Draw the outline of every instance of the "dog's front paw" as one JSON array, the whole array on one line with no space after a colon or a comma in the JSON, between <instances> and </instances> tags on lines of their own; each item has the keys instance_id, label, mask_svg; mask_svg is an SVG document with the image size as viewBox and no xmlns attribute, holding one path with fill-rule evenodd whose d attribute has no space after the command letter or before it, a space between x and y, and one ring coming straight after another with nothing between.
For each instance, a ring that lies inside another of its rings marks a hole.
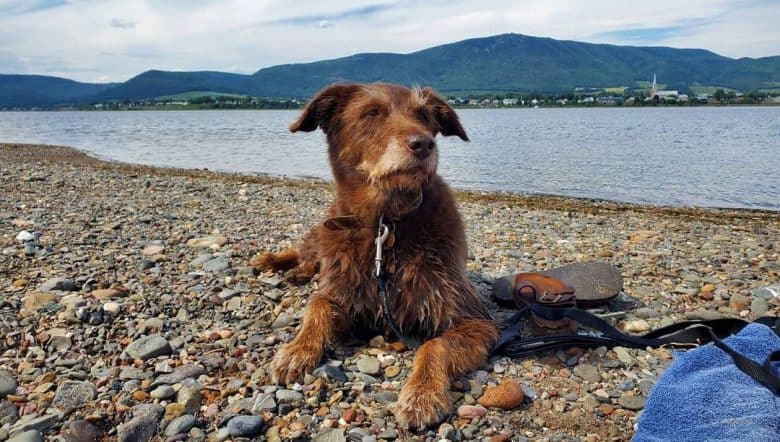
<instances>
[{"instance_id":1,"label":"dog's front paw","mask_svg":"<svg viewBox=\"0 0 780 442\"><path fill-rule=\"evenodd\" d=\"M452 412L452 402L447 388L436 388L432 386L424 386L407 384L403 387L397 403L393 406L393 411L400 426L406 429L416 429L421 430L439 422Z\"/></svg>"},{"instance_id":2,"label":"dog's front paw","mask_svg":"<svg viewBox=\"0 0 780 442\"><path fill-rule=\"evenodd\" d=\"M275 384L289 384L302 381L305 374L312 372L321 357L321 350L313 346L298 344L293 342L282 347L276 354L272 362L273 372L272 378Z\"/></svg>"}]
</instances>

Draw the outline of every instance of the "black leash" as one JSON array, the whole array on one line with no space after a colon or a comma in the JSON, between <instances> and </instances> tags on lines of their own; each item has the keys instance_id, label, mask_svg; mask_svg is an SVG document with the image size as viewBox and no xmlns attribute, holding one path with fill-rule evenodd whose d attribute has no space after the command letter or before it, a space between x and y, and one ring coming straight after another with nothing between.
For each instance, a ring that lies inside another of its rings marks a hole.
<instances>
[{"instance_id":1,"label":"black leash","mask_svg":"<svg viewBox=\"0 0 780 442\"><path fill-rule=\"evenodd\" d=\"M387 293L387 284L384 276L382 275L376 277L379 288L379 292L382 302L384 318L391 328L394 333L399 339L402 342L410 349L417 349L418 344L406 336L393 316L390 309Z\"/></svg>"},{"instance_id":2,"label":"black leash","mask_svg":"<svg viewBox=\"0 0 780 442\"><path fill-rule=\"evenodd\" d=\"M726 337L737 333L750 322L733 318L693 321L684 321L654 330L642 335L628 335L615 328L606 321L586 311L575 308L550 308L536 304L521 310L508 320L492 353L500 353L513 358L519 358L546 351L576 346L585 348L604 346L608 347L621 346L633 348L659 347L688 348L712 342L717 347L731 356L738 368L766 387L776 395L780 395L780 379L771 364L780 360L780 351L774 351L760 364L734 350L721 340ZM521 338L523 328L522 321L532 313L547 320L557 321L566 318L574 320L581 326L591 329L595 333L541 336ZM780 336L780 318L772 317L763 317L754 321L767 326Z\"/></svg>"}]
</instances>

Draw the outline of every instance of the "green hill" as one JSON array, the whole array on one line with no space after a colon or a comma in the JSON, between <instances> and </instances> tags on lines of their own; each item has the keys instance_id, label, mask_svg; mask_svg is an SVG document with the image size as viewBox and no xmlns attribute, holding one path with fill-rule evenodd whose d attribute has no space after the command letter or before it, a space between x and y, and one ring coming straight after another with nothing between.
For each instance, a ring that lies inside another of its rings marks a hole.
<instances>
[{"instance_id":1,"label":"green hill","mask_svg":"<svg viewBox=\"0 0 780 442\"><path fill-rule=\"evenodd\" d=\"M514 34L466 40L406 54L372 53L302 64L287 64L262 69L251 75L208 71L188 72L147 71L121 84L89 84L51 77L15 75L0 75L0 106L28 106L94 102L98 101L147 99L196 91L216 91L272 98L306 98L322 87L335 82L356 81L362 82L385 81L411 85L429 85L445 93L462 94L484 91L539 92L546 93L569 92L578 87L606 88L644 84L656 74L659 81L671 89L687 91L693 86L715 86L745 91L777 88L780 83L780 57L731 59L706 50L622 46L565 41Z\"/></svg>"},{"instance_id":2,"label":"green hill","mask_svg":"<svg viewBox=\"0 0 780 442\"><path fill-rule=\"evenodd\" d=\"M48 106L77 103L85 96L93 96L105 90L115 87L116 83L98 84L83 83L56 77L33 75L8 75L0 74L0 106L22 106L26 107L37 106Z\"/></svg>"},{"instance_id":3,"label":"green hill","mask_svg":"<svg viewBox=\"0 0 780 442\"><path fill-rule=\"evenodd\" d=\"M742 90L758 89L780 78L780 57L735 60L702 49L677 49L662 47L632 47L565 41L512 34L466 40L404 55L394 54L360 54L343 58L304 64L281 65L263 69L254 74L256 90L270 96L287 94L305 98L324 85L338 81L387 81L405 84L427 84L445 92L462 93L485 90L531 92L567 92L577 87L608 87L634 84L638 81L651 79L654 72L669 88L685 90L694 83L724 86Z\"/></svg>"},{"instance_id":4,"label":"green hill","mask_svg":"<svg viewBox=\"0 0 780 442\"><path fill-rule=\"evenodd\" d=\"M175 72L151 70L138 75L115 87L102 92L96 98L100 100L123 99L143 99L194 91L218 91L230 93L245 93L247 75L209 71L183 72Z\"/></svg>"}]
</instances>

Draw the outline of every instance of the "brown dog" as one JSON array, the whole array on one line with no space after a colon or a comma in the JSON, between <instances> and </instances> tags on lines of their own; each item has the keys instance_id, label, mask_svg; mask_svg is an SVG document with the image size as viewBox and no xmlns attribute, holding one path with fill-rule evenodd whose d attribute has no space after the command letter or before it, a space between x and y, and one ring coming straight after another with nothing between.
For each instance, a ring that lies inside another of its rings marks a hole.
<instances>
[{"instance_id":1,"label":"brown dog","mask_svg":"<svg viewBox=\"0 0 780 442\"><path fill-rule=\"evenodd\" d=\"M322 90L308 103L299 119L289 127L292 132L322 129L327 134L329 157L336 184L336 197L324 222L307 235L297 249L259 255L252 263L263 270L292 269L294 278L305 279L320 271L319 291L311 298L298 336L275 355L273 372L276 382L292 383L319 364L324 347L358 326L391 334L375 276L375 243L380 219L393 229L384 245L381 266L387 282L389 312L406 335L429 339L419 348L410 377L404 386L394 410L400 424L405 427L424 427L437 422L451 412L450 380L482 365L499 334L466 273L467 249L463 225L450 189L436 172L438 157L435 135L455 135L468 142L468 138L454 110L430 89L409 89L391 84L335 85Z\"/></svg>"}]
</instances>

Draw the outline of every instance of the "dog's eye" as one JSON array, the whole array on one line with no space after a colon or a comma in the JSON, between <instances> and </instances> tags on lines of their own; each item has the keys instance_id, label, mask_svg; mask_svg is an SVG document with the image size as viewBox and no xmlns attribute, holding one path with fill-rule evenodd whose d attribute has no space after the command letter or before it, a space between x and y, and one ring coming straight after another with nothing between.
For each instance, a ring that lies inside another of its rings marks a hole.
<instances>
[{"instance_id":1,"label":"dog's eye","mask_svg":"<svg viewBox=\"0 0 780 442\"><path fill-rule=\"evenodd\" d=\"M379 112L378 109L373 108L366 111L362 114L362 117L366 118L369 117L374 117L379 116Z\"/></svg>"},{"instance_id":2,"label":"dog's eye","mask_svg":"<svg viewBox=\"0 0 780 442\"><path fill-rule=\"evenodd\" d=\"M423 110L419 110L417 113L417 117L419 121L426 124L430 122L430 118L428 114L428 113Z\"/></svg>"}]
</instances>

